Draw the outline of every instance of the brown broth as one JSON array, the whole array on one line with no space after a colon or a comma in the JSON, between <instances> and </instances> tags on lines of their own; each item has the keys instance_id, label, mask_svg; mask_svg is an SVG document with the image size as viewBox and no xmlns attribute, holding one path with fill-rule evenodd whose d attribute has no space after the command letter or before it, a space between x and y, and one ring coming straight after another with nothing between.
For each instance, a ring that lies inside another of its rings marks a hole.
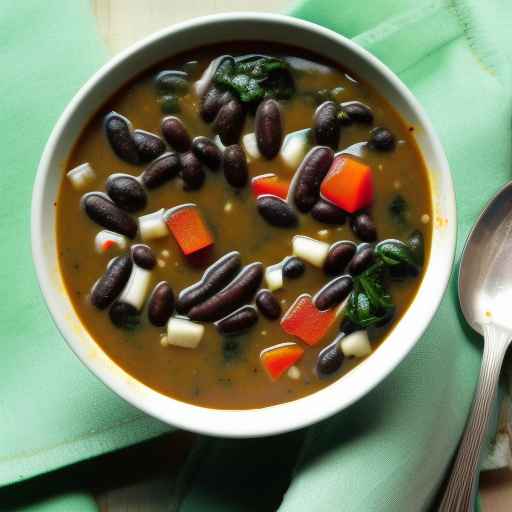
<instances>
[{"instance_id":1,"label":"brown broth","mask_svg":"<svg viewBox=\"0 0 512 512\"><path fill-rule=\"evenodd\" d=\"M333 338L339 326L338 320L329 335L318 347L305 347L305 355L297 365L301 372L301 378L295 381L284 375L276 383L270 380L260 364L259 355L262 349L286 341L296 341L282 331L278 321L270 322L260 315L258 323L249 333L238 338L239 350L226 358L223 351L223 339L212 325L207 325L205 335L195 350L160 345L160 334L166 330L150 326L144 309L140 327L132 331L117 329L111 323L107 312L95 309L88 300L91 285L103 274L107 263L117 252L100 255L94 251L94 237L101 228L90 221L80 207L80 199L85 191L76 191L63 175L57 205L57 238L60 268L69 296L80 319L101 348L120 366L137 379L160 392L182 401L213 408L243 409L263 407L296 399L319 390L345 374L361 360L345 359L341 371L329 378L319 379L313 372L319 350ZM338 101L361 100L372 107L375 119L374 126L385 126L393 132L399 141L395 150L389 153L365 150L362 159L373 167L376 187L376 199L372 211L380 239L393 238L403 239L415 228L424 234L427 262L431 238L431 223L423 224L420 217L425 214L432 216L430 187L425 167L409 127L378 93L366 84L348 78L344 71L323 59L296 48L275 46L271 48L265 43L263 52L310 59L317 64L304 60L305 70L296 83L300 91L344 87ZM291 254L292 235L302 234L329 242L355 239L348 223L340 227L325 226L302 214L297 229L283 229L270 226L258 214L249 186L238 192L226 184L221 171L216 174L207 170L207 178L202 190L186 193L179 178L149 193L148 207L139 215L193 201L198 205L215 238L214 260L233 249L241 252L243 265L259 260L266 266L276 263ZM103 115L113 109L130 119L134 127L159 134L162 115L152 81L157 72L163 69L179 69L188 60L199 60L199 65L192 78L196 80L213 57L227 53L235 55L263 51L257 43L227 44L217 47L208 47L173 58L136 78L116 94L86 125L69 158L66 171L84 162L89 162L97 173L97 180L87 191L102 190L109 175L117 171L138 176L143 169L128 164L117 158L107 143L102 127ZM153 284L166 279L176 293L199 279L203 271L187 264L173 238L168 237L148 242L159 257L165 248L171 253L164 268L156 267L153 272ZM295 280L285 280L284 288L275 292L285 311L300 293L314 293L328 281L323 271L307 264L304 276ZM404 313L412 300L421 281L420 277L400 283L392 283L390 290L397 308L394 321L385 328L371 332L374 350ZM311 127L315 104L298 96L282 103L286 133ZM191 135L213 136L211 127L200 120L197 113L198 98L191 92L182 102L182 117ZM277 158L269 162L262 159L250 161L250 176L272 172L289 179L294 171ZM398 191L409 204L409 225L404 227L392 222L388 210L389 203ZM356 124L342 130L339 150L368 139L370 127ZM248 117L244 133L252 132L253 117ZM226 202L231 204L231 211L225 212Z\"/></svg>"}]
</instances>

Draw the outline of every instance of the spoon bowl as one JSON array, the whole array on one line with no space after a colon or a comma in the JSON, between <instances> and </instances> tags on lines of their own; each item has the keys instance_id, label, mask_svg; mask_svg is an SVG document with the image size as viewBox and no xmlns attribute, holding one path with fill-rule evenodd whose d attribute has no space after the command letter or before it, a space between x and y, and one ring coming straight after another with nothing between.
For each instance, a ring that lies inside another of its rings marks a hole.
<instances>
[{"instance_id":1,"label":"spoon bowl","mask_svg":"<svg viewBox=\"0 0 512 512\"><path fill-rule=\"evenodd\" d=\"M475 395L471 413L461 440L440 508L440 512L464 512L474 510L474 506L478 465L492 404L494 400L500 372L504 356L512 338L512 314L510 308L512 296L512 182L509 182L494 196L483 211L469 235L464 248L459 271L459 297L461 309L466 320L472 328L484 336L484 349L478 386Z\"/></svg>"},{"instance_id":2,"label":"spoon bowl","mask_svg":"<svg viewBox=\"0 0 512 512\"><path fill-rule=\"evenodd\" d=\"M465 318L469 325L479 333L483 334L483 325L490 321L512 331L512 312L510 306L512 302L512 182L509 182L494 196L481 214L467 239L460 265L458 285L460 305Z\"/></svg>"}]
</instances>

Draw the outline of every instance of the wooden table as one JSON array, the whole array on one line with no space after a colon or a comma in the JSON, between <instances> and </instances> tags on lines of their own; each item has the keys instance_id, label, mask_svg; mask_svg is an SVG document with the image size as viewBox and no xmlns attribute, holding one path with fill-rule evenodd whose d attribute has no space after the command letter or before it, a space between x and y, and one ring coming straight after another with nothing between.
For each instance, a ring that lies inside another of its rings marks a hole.
<instances>
[{"instance_id":1,"label":"wooden table","mask_svg":"<svg viewBox=\"0 0 512 512\"><path fill-rule=\"evenodd\" d=\"M290 0L188 0L181 2L170 0L91 0L92 8L101 34L111 53L115 54L148 34L180 21L202 15L231 11L265 11L276 12L283 11L290 4ZM183 460L187 448L191 445L192 436L181 433L144 445L144 449L132 449L108 457L106 463L118 467L129 465L137 459L137 467L153 468L150 478L141 478L140 475L123 474L109 486L99 489L98 498L103 511L117 512L154 511L166 510L167 497L166 474L165 468L174 467ZM510 512L512 508L512 473L509 469L484 473L481 480L481 493L484 511L495 512Z\"/></svg>"}]
</instances>

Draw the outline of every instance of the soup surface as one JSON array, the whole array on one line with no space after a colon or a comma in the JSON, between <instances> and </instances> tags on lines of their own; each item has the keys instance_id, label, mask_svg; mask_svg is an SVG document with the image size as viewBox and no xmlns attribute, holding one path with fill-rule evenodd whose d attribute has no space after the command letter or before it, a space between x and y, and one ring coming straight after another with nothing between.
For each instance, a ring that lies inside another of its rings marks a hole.
<instances>
[{"instance_id":1,"label":"soup surface","mask_svg":"<svg viewBox=\"0 0 512 512\"><path fill-rule=\"evenodd\" d=\"M85 127L69 158L57 201L57 229L60 269L73 306L92 337L111 358L136 379L173 398L206 407L240 409L265 407L299 398L323 388L344 375L377 347L408 308L419 286L428 256L431 238L431 193L425 167L414 140L413 131L376 90L332 63L299 49L251 42L202 48L175 57L135 78L110 99ZM211 264L206 288L179 293L198 282ZM235 311L236 318L214 323ZM329 289L316 293L334 279Z\"/></svg>"}]
</instances>

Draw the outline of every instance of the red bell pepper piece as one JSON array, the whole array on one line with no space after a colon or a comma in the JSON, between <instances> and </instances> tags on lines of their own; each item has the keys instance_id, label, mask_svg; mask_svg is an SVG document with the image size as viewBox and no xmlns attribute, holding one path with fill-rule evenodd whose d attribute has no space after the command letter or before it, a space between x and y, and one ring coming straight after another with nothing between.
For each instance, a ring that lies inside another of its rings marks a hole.
<instances>
[{"instance_id":1,"label":"red bell pepper piece","mask_svg":"<svg viewBox=\"0 0 512 512\"><path fill-rule=\"evenodd\" d=\"M274 174L271 173L267 174L254 177L251 182L251 187L253 192L256 197L269 194L285 199L287 198L289 187L289 182L280 179Z\"/></svg>"},{"instance_id":2,"label":"red bell pepper piece","mask_svg":"<svg viewBox=\"0 0 512 512\"><path fill-rule=\"evenodd\" d=\"M112 248L114 244L114 241L112 240L106 240L102 245L102 250L105 252Z\"/></svg>"},{"instance_id":3,"label":"red bell pepper piece","mask_svg":"<svg viewBox=\"0 0 512 512\"><path fill-rule=\"evenodd\" d=\"M374 198L374 189L372 168L351 156L341 155L335 158L330 168L321 185L321 195L326 199L349 213L353 213L371 205Z\"/></svg>"},{"instance_id":4,"label":"red bell pepper piece","mask_svg":"<svg viewBox=\"0 0 512 512\"><path fill-rule=\"evenodd\" d=\"M313 303L311 295L307 294L301 294L295 301L282 318L281 322L281 326L286 333L296 336L310 346L316 345L326 335L336 318L336 310L334 309L323 311L318 310Z\"/></svg>"},{"instance_id":5,"label":"red bell pepper piece","mask_svg":"<svg viewBox=\"0 0 512 512\"><path fill-rule=\"evenodd\" d=\"M166 223L181 249L183 254L187 256L213 245L214 241L212 235L201 216L198 209L195 205L191 204L182 206L170 211L166 219Z\"/></svg>"},{"instance_id":6,"label":"red bell pepper piece","mask_svg":"<svg viewBox=\"0 0 512 512\"><path fill-rule=\"evenodd\" d=\"M302 357L304 350L295 343L286 343L271 347L262 351L260 358L263 366L272 380L276 380Z\"/></svg>"}]
</instances>

